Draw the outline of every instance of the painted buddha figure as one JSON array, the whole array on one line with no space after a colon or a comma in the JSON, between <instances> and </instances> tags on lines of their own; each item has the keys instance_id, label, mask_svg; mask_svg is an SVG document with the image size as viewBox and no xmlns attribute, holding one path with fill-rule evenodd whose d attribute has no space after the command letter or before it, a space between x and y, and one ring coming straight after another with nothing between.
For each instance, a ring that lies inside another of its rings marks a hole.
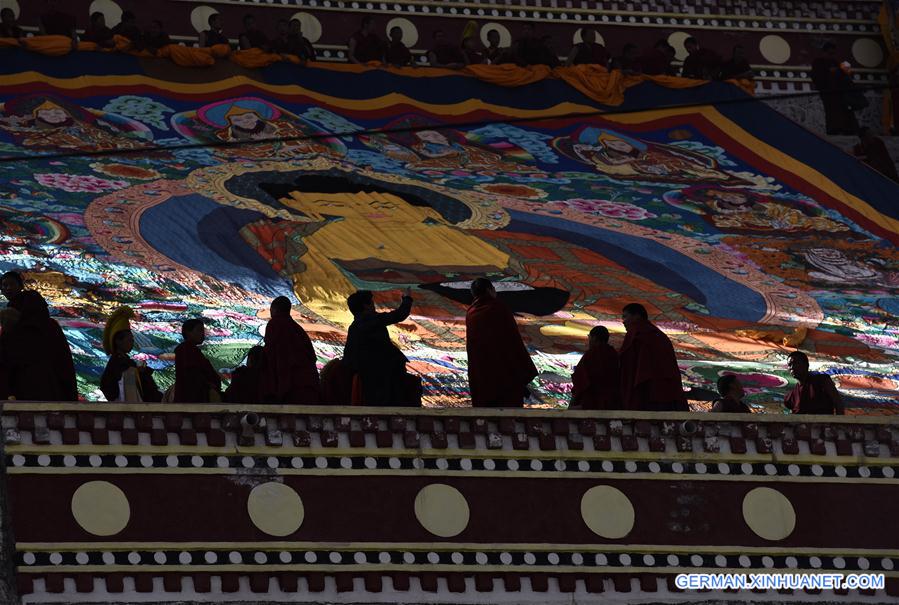
<instances>
[{"instance_id":1,"label":"painted buddha figure","mask_svg":"<svg viewBox=\"0 0 899 605\"><path fill-rule=\"evenodd\" d=\"M481 239L454 226L432 208L416 206L394 194L377 192L327 193L293 191L279 202L309 217L310 223L295 222L275 224L268 222L255 223L243 228L244 237L281 272L291 275L298 298L318 314L334 321L348 320L345 298L359 288L380 289L447 281L448 277L470 278L478 275L507 273L509 256ZM277 238L281 241L276 247L266 244Z\"/></svg>"}]
</instances>

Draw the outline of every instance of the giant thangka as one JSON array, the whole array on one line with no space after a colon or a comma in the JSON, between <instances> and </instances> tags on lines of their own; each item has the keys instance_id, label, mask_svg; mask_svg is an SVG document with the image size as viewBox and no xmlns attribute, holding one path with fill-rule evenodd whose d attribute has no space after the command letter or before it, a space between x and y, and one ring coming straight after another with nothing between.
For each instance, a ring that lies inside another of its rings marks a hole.
<instances>
[{"instance_id":1,"label":"giant thangka","mask_svg":"<svg viewBox=\"0 0 899 605\"><path fill-rule=\"evenodd\" d=\"M426 405L465 406L467 396L464 320L470 279L487 275L518 316L523 336L541 372L533 387L535 405L564 406L568 399L571 373L590 327L606 325L616 346L624 336L619 313L626 303L640 301L674 342L686 386L710 388L725 371L739 374L755 407L776 412L790 381L785 366L787 352L799 347L839 384L851 413L893 413L897 402L899 330L899 225L895 184L723 82L682 89L648 81L629 89L619 107L600 106L560 81L547 80L507 89L465 76L281 64L219 81L146 75L148 61L91 53L39 61L10 49L18 69L6 66L0 80L0 266L19 269L46 296L72 345L81 393L89 400L103 399L97 384L105 361L100 343L103 321L117 305L135 307L137 348L164 386L170 383L180 320L199 316L208 320L206 353L226 375L260 339L270 298L290 293L322 365L341 353L349 320L344 299L358 288L374 290L377 303L390 306L409 285L416 300L412 316L392 333L424 384Z\"/></svg>"}]
</instances>

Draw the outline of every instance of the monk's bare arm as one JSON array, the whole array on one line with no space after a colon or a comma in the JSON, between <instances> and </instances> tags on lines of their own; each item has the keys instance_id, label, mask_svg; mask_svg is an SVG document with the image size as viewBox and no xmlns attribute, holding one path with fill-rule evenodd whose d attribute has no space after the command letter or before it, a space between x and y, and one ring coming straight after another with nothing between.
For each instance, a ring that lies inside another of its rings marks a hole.
<instances>
[{"instance_id":1,"label":"monk's bare arm","mask_svg":"<svg viewBox=\"0 0 899 605\"><path fill-rule=\"evenodd\" d=\"M379 326L387 326L402 322L407 319L411 311L413 299L409 296L403 296L401 304L393 311L377 313L372 317L376 321L372 322Z\"/></svg>"}]
</instances>

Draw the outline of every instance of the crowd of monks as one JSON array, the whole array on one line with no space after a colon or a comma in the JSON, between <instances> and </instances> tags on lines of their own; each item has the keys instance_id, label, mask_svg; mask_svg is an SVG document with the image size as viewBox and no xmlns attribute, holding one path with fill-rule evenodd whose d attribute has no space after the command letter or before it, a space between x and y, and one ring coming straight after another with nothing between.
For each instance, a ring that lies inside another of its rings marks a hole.
<instances>
[{"instance_id":1,"label":"crowd of monks","mask_svg":"<svg viewBox=\"0 0 899 605\"><path fill-rule=\"evenodd\" d=\"M581 29L581 41L569 48L565 59L561 59L551 37L540 33L535 23L522 23L519 35L507 46L502 46L500 32L495 29L486 31L487 44L480 43L477 22L469 21L462 29L461 35L435 30L425 56L428 64L434 67L459 68L473 64L561 65L591 64L632 73L679 75L700 79L752 78L753 73L740 44L734 48L730 57L723 57L713 50L702 47L696 38L688 38L684 44L688 54L680 71L673 65L675 50L663 37L651 48L641 50L629 40L614 57L606 48L597 32L587 26ZM40 33L65 36L95 43L101 48L114 48L116 35L127 38L135 50L155 51L172 42L161 21L155 19L142 26L132 10L123 11L120 22L109 28L103 12L91 11L84 33L78 36L76 16L65 10L60 0L46 0L46 9L38 24ZM199 46L230 45L233 37L241 50L257 48L267 52L294 55L305 61L317 59L315 49L302 30L302 23L297 19L278 19L274 33L258 27L254 13L243 16L241 31L228 31L222 15L216 12L208 16L208 28L199 35ZM416 65L413 54L403 41L403 29L397 26L390 28L387 39L380 36L373 16L362 17L360 28L347 41L347 58L353 63L368 64L375 62L396 66ZM20 38L26 36L12 9L7 7L0 10L0 38Z\"/></svg>"},{"instance_id":2,"label":"crowd of monks","mask_svg":"<svg viewBox=\"0 0 899 605\"><path fill-rule=\"evenodd\" d=\"M102 345L109 358L99 384L107 401L132 402L323 404L386 406L421 406L422 386L420 379L406 371L407 358L389 337L388 326L402 322L410 315L414 301L407 287L397 308L378 312L371 291L356 291L346 301L354 320L349 327L343 357L328 362L319 373L315 351L307 332L291 317L291 301L284 295L273 299L262 345L250 348L245 365L233 370L229 387L223 391L222 378L200 349L205 339L205 325L201 319L188 319L181 325L182 341L175 349L175 383L164 393L157 387L151 368L129 356L135 344L130 322L135 313L128 307L120 307L106 320ZM646 308L636 302L624 306L621 318L627 333L619 351L609 345L609 332L603 325L592 328L587 350L574 370L570 409L599 410L689 411L674 347L663 331L649 321ZM76 378L70 347L59 324L51 318L46 300L36 291L27 289L20 273L7 271L0 279L0 290L9 303L0 313L0 398L39 401L78 401ZM522 407L538 372L522 339L513 312L498 298L493 283L480 277L471 283L472 302L466 314L466 337L471 404L475 407ZM784 398L784 405L791 413L844 414L841 397L829 375L810 372L807 355L795 350L789 357L789 370L798 382ZM736 374L725 374L718 382L719 399L714 402L713 412L751 413L751 409L743 401L743 388Z\"/></svg>"}]
</instances>

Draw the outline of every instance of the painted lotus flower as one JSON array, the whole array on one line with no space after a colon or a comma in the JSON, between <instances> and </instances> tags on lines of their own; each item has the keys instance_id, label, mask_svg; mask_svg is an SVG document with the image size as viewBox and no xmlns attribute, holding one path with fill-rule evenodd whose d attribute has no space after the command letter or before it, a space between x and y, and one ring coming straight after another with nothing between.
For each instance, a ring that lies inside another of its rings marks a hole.
<instances>
[{"instance_id":1,"label":"painted lotus flower","mask_svg":"<svg viewBox=\"0 0 899 605\"><path fill-rule=\"evenodd\" d=\"M656 215L638 206L628 203L597 199L590 199L576 198L558 202L558 203L588 214L596 214L610 218L638 221L647 219L656 218Z\"/></svg>"},{"instance_id":2,"label":"painted lotus flower","mask_svg":"<svg viewBox=\"0 0 899 605\"><path fill-rule=\"evenodd\" d=\"M105 191L121 189L129 186L128 181L118 180L109 180L96 177L89 175L79 175L54 173L35 174L35 180L42 185L52 188L72 192L100 193Z\"/></svg>"},{"instance_id":3,"label":"painted lotus flower","mask_svg":"<svg viewBox=\"0 0 899 605\"><path fill-rule=\"evenodd\" d=\"M161 177L160 173L155 170L131 165L116 163L98 163L91 163L91 168L95 171L102 174L113 177L142 180L150 180Z\"/></svg>"}]
</instances>

